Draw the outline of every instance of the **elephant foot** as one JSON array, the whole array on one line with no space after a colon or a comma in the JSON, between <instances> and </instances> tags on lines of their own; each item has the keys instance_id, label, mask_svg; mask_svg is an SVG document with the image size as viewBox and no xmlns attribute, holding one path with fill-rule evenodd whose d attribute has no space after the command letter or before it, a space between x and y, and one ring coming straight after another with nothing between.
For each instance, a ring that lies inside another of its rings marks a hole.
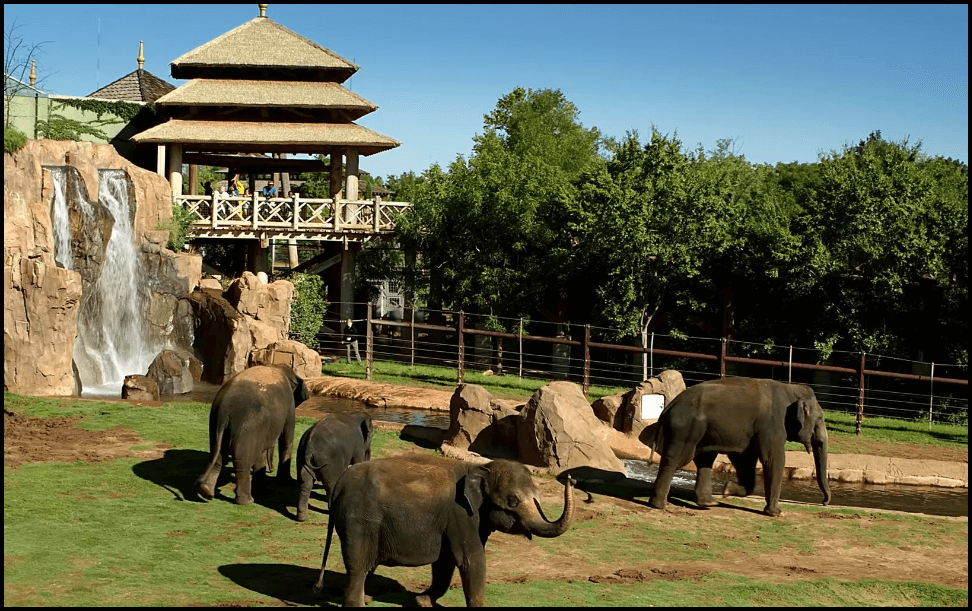
<instances>
[{"instance_id":1,"label":"elephant foot","mask_svg":"<svg viewBox=\"0 0 972 611\"><path fill-rule=\"evenodd\" d=\"M699 507L703 508L707 508L716 506L720 503L714 499L710 494L709 496L705 497L698 498L696 502Z\"/></svg>"},{"instance_id":2,"label":"elephant foot","mask_svg":"<svg viewBox=\"0 0 972 611\"><path fill-rule=\"evenodd\" d=\"M724 487L722 493L723 497L735 496L740 497L745 497L749 495L749 492L742 486L734 482L727 482Z\"/></svg>"},{"instance_id":3,"label":"elephant foot","mask_svg":"<svg viewBox=\"0 0 972 611\"><path fill-rule=\"evenodd\" d=\"M667 503L667 499L654 496L649 499L648 505L653 508L658 509L665 510Z\"/></svg>"},{"instance_id":4,"label":"elephant foot","mask_svg":"<svg viewBox=\"0 0 972 611\"><path fill-rule=\"evenodd\" d=\"M772 517L776 517L781 515L782 513L781 509L777 506L772 506L768 505L763 510L764 514Z\"/></svg>"},{"instance_id":5,"label":"elephant foot","mask_svg":"<svg viewBox=\"0 0 972 611\"><path fill-rule=\"evenodd\" d=\"M212 500L214 496L215 492L214 487L210 487L203 485L201 485L198 490L198 494L203 498L207 500Z\"/></svg>"},{"instance_id":6,"label":"elephant foot","mask_svg":"<svg viewBox=\"0 0 972 611\"><path fill-rule=\"evenodd\" d=\"M253 503L255 501L251 495L244 495L242 496L238 495L235 500L236 504L241 505L248 505Z\"/></svg>"},{"instance_id":7,"label":"elephant foot","mask_svg":"<svg viewBox=\"0 0 972 611\"><path fill-rule=\"evenodd\" d=\"M422 607L434 607L434 602L429 595L425 594L421 594L416 596L416 602L417 606Z\"/></svg>"},{"instance_id":8,"label":"elephant foot","mask_svg":"<svg viewBox=\"0 0 972 611\"><path fill-rule=\"evenodd\" d=\"M302 511L298 511L297 513L296 520L298 522L304 522L306 521L308 516L308 512L306 511L300 512Z\"/></svg>"}]
</instances>

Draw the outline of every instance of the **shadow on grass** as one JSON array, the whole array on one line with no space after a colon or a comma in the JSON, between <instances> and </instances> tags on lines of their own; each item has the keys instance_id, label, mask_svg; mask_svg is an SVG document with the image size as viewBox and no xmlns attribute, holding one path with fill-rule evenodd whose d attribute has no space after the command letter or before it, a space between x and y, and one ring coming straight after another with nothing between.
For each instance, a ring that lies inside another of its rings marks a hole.
<instances>
[{"instance_id":1,"label":"shadow on grass","mask_svg":"<svg viewBox=\"0 0 972 611\"><path fill-rule=\"evenodd\" d=\"M202 501L197 492L196 480L203 471L209 459L208 453L203 451L182 449L168 449L161 458L135 464L132 468L134 474L163 488L171 493L178 501Z\"/></svg>"},{"instance_id":2,"label":"shadow on grass","mask_svg":"<svg viewBox=\"0 0 972 611\"><path fill-rule=\"evenodd\" d=\"M324 590L319 596L313 593L312 588L319 575L319 569L285 564L231 564L220 566L218 570L224 576L243 588L280 600L287 604L322 606L343 606L343 594L347 579L345 574L329 570L325 573ZM366 585L366 593L382 603L406 606L415 606L415 594L409 592L397 581L378 575L373 575L368 578ZM332 556L328 562L341 561Z\"/></svg>"}]
</instances>

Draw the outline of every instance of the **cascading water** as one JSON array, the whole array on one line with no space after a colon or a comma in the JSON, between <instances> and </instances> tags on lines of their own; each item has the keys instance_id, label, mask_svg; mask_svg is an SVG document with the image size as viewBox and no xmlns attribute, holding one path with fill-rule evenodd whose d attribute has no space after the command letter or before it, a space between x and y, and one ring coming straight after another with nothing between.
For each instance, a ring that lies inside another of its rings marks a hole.
<instances>
[{"instance_id":1,"label":"cascading water","mask_svg":"<svg viewBox=\"0 0 972 611\"><path fill-rule=\"evenodd\" d=\"M74 359L78 366L84 396L120 396L124 377L131 374L145 374L158 350L148 344L144 310L147 297L142 283L141 258L134 241L131 208L129 203L127 175L121 170L99 170L99 202L114 219L100 274L87 296L83 297L78 318L78 336L75 342ZM66 170L52 171L55 184L54 220L57 263L64 267L73 268L68 204L64 201ZM93 222L93 205L86 200L79 181L74 181L78 187L74 194L86 219Z\"/></svg>"}]
</instances>

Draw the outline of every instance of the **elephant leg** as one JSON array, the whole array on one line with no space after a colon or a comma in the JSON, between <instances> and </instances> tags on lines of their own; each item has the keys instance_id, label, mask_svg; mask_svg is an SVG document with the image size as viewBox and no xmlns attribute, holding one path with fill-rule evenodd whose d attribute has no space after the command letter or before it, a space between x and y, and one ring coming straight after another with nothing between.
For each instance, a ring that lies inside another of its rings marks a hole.
<instances>
[{"instance_id":1,"label":"elephant leg","mask_svg":"<svg viewBox=\"0 0 972 611\"><path fill-rule=\"evenodd\" d=\"M658 509L665 509L672 479L677 468L672 460L668 456L662 455L656 478L653 485L652 494L649 501L649 506Z\"/></svg>"},{"instance_id":2,"label":"elephant leg","mask_svg":"<svg viewBox=\"0 0 972 611\"><path fill-rule=\"evenodd\" d=\"M293 481L291 474L292 452L295 423L295 413L291 411L284 426L284 428L278 440L279 458L278 471L277 475L278 481L284 482Z\"/></svg>"},{"instance_id":3,"label":"elephant leg","mask_svg":"<svg viewBox=\"0 0 972 611\"><path fill-rule=\"evenodd\" d=\"M755 476L756 456L749 454L730 454L729 458L735 469L738 483L729 481L725 485L722 493L724 497L729 496L736 496L745 497L751 494L755 488Z\"/></svg>"},{"instance_id":4,"label":"elephant leg","mask_svg":"<svg viewBox=\"0 0 972 611\"><path fill-rule=\"evenodd\" d=\"M300 495L298 503L296 521L301 522L306 521L308 514L308 509L309 499L315 479L314 473L310 467L303 465L300 469L300 479L301 483L300 490Z\"/></svg>"},{"instance_id":5,"label":"elephant leg","mask_svg":"<svg viewBox=\"0 0 972 611\"><path fill-rule=\"evenodd\" d=\"M764 453L764 457L761 458L763 470L764 490L766 502L764 513L770 516L779 516L782 512L779 506L779 500L785 463L785 454L782 449L778 451L774 449Z\"/></svg>"},{"instance_id":6,"label":"elephant leg","mask_svg":"<svg viewBox=\"0 0 972 611\"><path fill-rule=\"evenodd\" d=\"M236 503L242 505L252 504L254 501L252 494L251 487L253 476L252 472L255 467L262 471L266 468L259 455L255 456L248 452L240 448L236 448L233 453L233 457L234 469L236 477Z\"/></svg>"},{"instance_id":7,"label":"elephant leg","mask_svg":"<svg viewBox=\"0 0 972 611\"><path fill-rule=\"evenodd\" d=\"M198 481L199 486L198 491L199 495L207 499L212 499L214 496L217 482L222 466L222 457L221 453L217 452L214 458L210 462L207 468Z\"/></svg>"},{"instance_id":8,"label":"elephant leg","mask_svg":"<svg viewBox=\"0 0 972 611\"><path fill-rule=\"evenodd\" d=\"M360 607L366 605L365 583L368 576L372 571L359 568L348 568L347 573L348 581L345 592L344 607Z\"/></svg>"},{"instance_id":9,"label":"elephant leg","mask_svg":"<svg viewBox=\"0 0 972 611\"><path fill-rule=\"evenodd\" d=\"M712 491L712 466L718 454L714 452L704 452L695 456L694 461L697 468L697 480L695 489L696 497L696 501L699 506L705 508L718 505L718 502L713 498Z\"/></svg>"},{"instance_id":10,"label":"elephant leg","mask_svg":"<svg viewBox=\"0 0 972 611\"><path fill-rule=\"evenodd\" d=\"M432 607L437 600L446 594L449 588L456 566L455 560L444 552L432 565L432 581L430 587L424 592L416 596L416 603L421 607Z\"/></svg>"},{"instance_id":11,"label":"elephant leg","mask_svg":"<svg viewBox=\"0 0 972 611\"><path fill-rule=\"evenodd\" d=\"M467 607L480 607L485 606L485 575L486 571L485 562L485 547L479 546L477 550L466 555L464 562L460 563L459 570Z\"/></svg>"}]
</instances>

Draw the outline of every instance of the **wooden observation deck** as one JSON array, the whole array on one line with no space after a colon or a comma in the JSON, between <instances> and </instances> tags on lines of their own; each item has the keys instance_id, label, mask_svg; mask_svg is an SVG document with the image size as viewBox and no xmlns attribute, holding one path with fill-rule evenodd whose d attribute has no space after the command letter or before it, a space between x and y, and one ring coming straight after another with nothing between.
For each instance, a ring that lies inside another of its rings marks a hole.
<instances>
[{"instance_id":1,"label":"wooden observation deck","mask_svg":"<svg viewBox=\"0 0 972 611\"><path fill-rule=\"evenodd\" d=\"M196 219L190 227L189 236L196 238L258 239L297 239L302 240L364 242L390 237L394 234L396 218L410 207L411 203L382 201L379 196L369 200L322 199L310 198L267 198L258 194L251 197L212 195L183 195L175 198L177 203L195 214Z\"/></svg>"}]
</instances>

